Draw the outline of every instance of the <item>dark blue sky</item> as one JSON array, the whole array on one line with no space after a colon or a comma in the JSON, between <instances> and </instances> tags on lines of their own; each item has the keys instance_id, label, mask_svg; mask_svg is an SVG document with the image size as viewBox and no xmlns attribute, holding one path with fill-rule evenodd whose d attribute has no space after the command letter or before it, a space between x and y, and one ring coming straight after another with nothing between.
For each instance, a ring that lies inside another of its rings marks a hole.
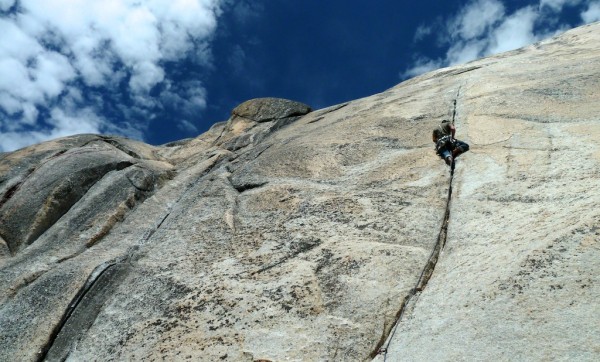
<instances>
[{"instance_id":1,"label":"dark blue sky","mask_svg":"<svg viewBox=\"0 0 600 362\"><path fill-rule=\"evenodd\" d=\"M600 20L600 0L448 0L397 1L383 0L370 2L346 0L312 1L280 0L190 0L114 2L110 8L101 0L90 0L75 3L65 0L32 1L0 0L0 151L7 151L49 139L79 133L119 134L157 144L197 136L216 122L226 120L235 106L248 99L260 97L282 97L303 102L317 109L382 92L406 79L424 72L524 46L582 24Z\"/></svg>"},{"instance_id":2,"label":"dark blue sky","mask_svg":"<svg viewBox=\"0 0 600 362\"><path fill-rule=\"evenodd\" d=\"M200 132L207 130L213 123L227 119L231 110L245 100L260 97L281 97L303 102L316 109L378 93L399 83L406 78L400 74L413 64L417 56L441 57L445 48L437 46L437 36L434 32L421 41L414 41L415 33L418 26L428 25L440 28L468 2L428 0L414 1L398 1L384 0L368 3L353 1L307 1L271 0L248 3L240 2L225 11L219 19L219 24L212 45L214 68L209 71L189 65L185 76L201 79L207 91L207 107L194 122ZM165 123L151 126L148 139L152 144L189 136L182 133L169 132L172 128ZM578 7L563 7L560 22L572 27L581 23ZM514 1L503 1L508 14L528 4L537 4L537 1Z\"/></svg>"},{"instance_id":3,"label":"dark blue sky","mask_svg":"<svg viewBox=\"0 0 600 362\"><path fill-rule=\"evenodd\" d=\"M187 76L201 78L207 90L207 108L200 115L197 125L200 131L208 129L214 122L225 120L236 105L248 99L260 97L282 97L306 103L315 109L378 93L400 82L400 73L411 61L412 54L420 48L422 52L428 51L426 46L413 42L415 29L422 23L456 10L457 4L451 1L444 2L428 0L417 2L378 1L366 6L359 6L347 1L297 1L274 0L253 2L252 13L242 15L232 7L222 15L212 45L215 67L209 71L190 65ZM149 141L160 143L168 132L166 127L153 127Z\"/></svg>"}]
</instances>

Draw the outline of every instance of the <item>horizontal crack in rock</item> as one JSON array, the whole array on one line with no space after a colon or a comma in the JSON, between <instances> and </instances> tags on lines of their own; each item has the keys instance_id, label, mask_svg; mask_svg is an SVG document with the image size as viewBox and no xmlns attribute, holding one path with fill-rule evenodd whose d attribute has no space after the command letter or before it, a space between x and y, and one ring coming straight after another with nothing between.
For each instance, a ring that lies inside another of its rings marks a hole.
<instances>
[{"instance_id":1,"label":"horizontal crack in rock","mask_svg":"<svg viewBox=\"0 0 600 362\"><path fill-rule=\"evenodd\" d=\"M293 258L303 253L305 253L317 247L322 244L322 240L317 238L316 239L312 239L300 241L296 247L288 254L281 259L273 263L267 265L257 270L248 273L251 276L264 272L269 270L284 263ZM242 274L247 272L243 272Z\"/></svg>"},{"instance_id":2,"label":"horizontal crack in rock","mask_svg":"<svg viewBox=\"0 0 600 362\"><path fill-rule=\"evenodd\" d=\"M265 181L264 182L260 182L252 183L254 182L247 183L240 185L233 185L234 188L240 193L242 193L246 191L254 189L259 188L269 183Z\"/></svg>"}]
</instances>

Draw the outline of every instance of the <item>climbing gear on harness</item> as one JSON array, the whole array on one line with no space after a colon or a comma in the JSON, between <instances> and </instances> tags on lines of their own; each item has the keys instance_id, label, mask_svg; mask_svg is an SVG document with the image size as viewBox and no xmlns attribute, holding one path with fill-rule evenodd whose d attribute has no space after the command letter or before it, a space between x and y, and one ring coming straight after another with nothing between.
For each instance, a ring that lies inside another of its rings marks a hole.
<instances>
[{"instance_id":1,"label":"climbing gear on harness","mask_svg":"<svg viewBox=\"0 0 600 362\"><path fill-rule=\"evenodd\" d=\"M454 143L455 145L456 140L451 137L450 135L447 135L442 137L437 140L435 148L438 155L442 156L443 151L447 150L450 151L454 148Z\"/></svg>"}]
</instances>

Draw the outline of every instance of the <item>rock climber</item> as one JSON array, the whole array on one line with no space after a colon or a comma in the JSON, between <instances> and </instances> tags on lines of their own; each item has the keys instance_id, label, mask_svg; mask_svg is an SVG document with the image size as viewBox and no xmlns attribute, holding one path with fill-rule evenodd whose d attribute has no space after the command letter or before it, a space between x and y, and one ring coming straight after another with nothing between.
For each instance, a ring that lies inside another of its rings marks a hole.
<instances>
[{"instance_id":1,"label":"rock climber","mask_svg":"<svg viewBox=\"0 0 600 362\"><path fill-rule=\"evenodd\" d=\"M454 159L463 153L469 150L469 145L466 143L458 140L454 138L456 130L453 124L447 120L443 120L440 125L433 130L432 139L435 145L436 154L440 156L449 166L453 166Z\"/></svg>"},{"instance_id":2,"label":"rock climber","mask_svg":"<svg viewBox=\"0 0 600 362\"><path fill-rule=\"evenodd\" d=\"M448 120L444 119L441 123L437 128L443 135L451 135L454 140L455 137L456 129L454 125Z\"/></svg>"}]
</instances>

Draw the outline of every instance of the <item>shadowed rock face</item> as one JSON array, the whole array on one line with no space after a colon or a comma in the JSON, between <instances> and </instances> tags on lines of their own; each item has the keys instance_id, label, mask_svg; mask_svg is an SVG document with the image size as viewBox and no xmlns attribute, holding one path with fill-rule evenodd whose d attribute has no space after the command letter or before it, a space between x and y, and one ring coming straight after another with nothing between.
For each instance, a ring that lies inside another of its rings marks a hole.
<instances>
[{"instance_id":1,"label":"shadowed rock face","mask_svg":"<svg viewBox=\"0 0 600 362\"><path fill-rule=\"evenodd\" d=\"M0 156L0 360L262 360L429 360L598 360L600 339L598 302L599 244L597 201L600 127L599 28L597 24L576 29L556 38L524 49L423 75L377 95L316 111L295 102L270 98L248 101L235 109L231 118L198 137L158 147L116 137L84 135L54 140ZM454 119L458 138L471 144L471 150L459 158L454 176L433 151L430 131L443 119Z\"/></svg>"},{"instance_id":2,"label":"shadowed rock face","mask_svg":"<svg viewBox=\"0 0 600 362\"><path fill-rule=\"evenodd\" d=\"M14 185L11 190L11 195L6 195L6 200L2 208L3 220L0 232L12 253L16 253L23 246L28 245L39 237L59 219L96 183L111 171L120 171L133 165L128 156L122 155L112 150L103 151L93 147L83 147L75 150L71 150L46 160L35 169L22 183Z\"/></svg>"}]
</instances>

